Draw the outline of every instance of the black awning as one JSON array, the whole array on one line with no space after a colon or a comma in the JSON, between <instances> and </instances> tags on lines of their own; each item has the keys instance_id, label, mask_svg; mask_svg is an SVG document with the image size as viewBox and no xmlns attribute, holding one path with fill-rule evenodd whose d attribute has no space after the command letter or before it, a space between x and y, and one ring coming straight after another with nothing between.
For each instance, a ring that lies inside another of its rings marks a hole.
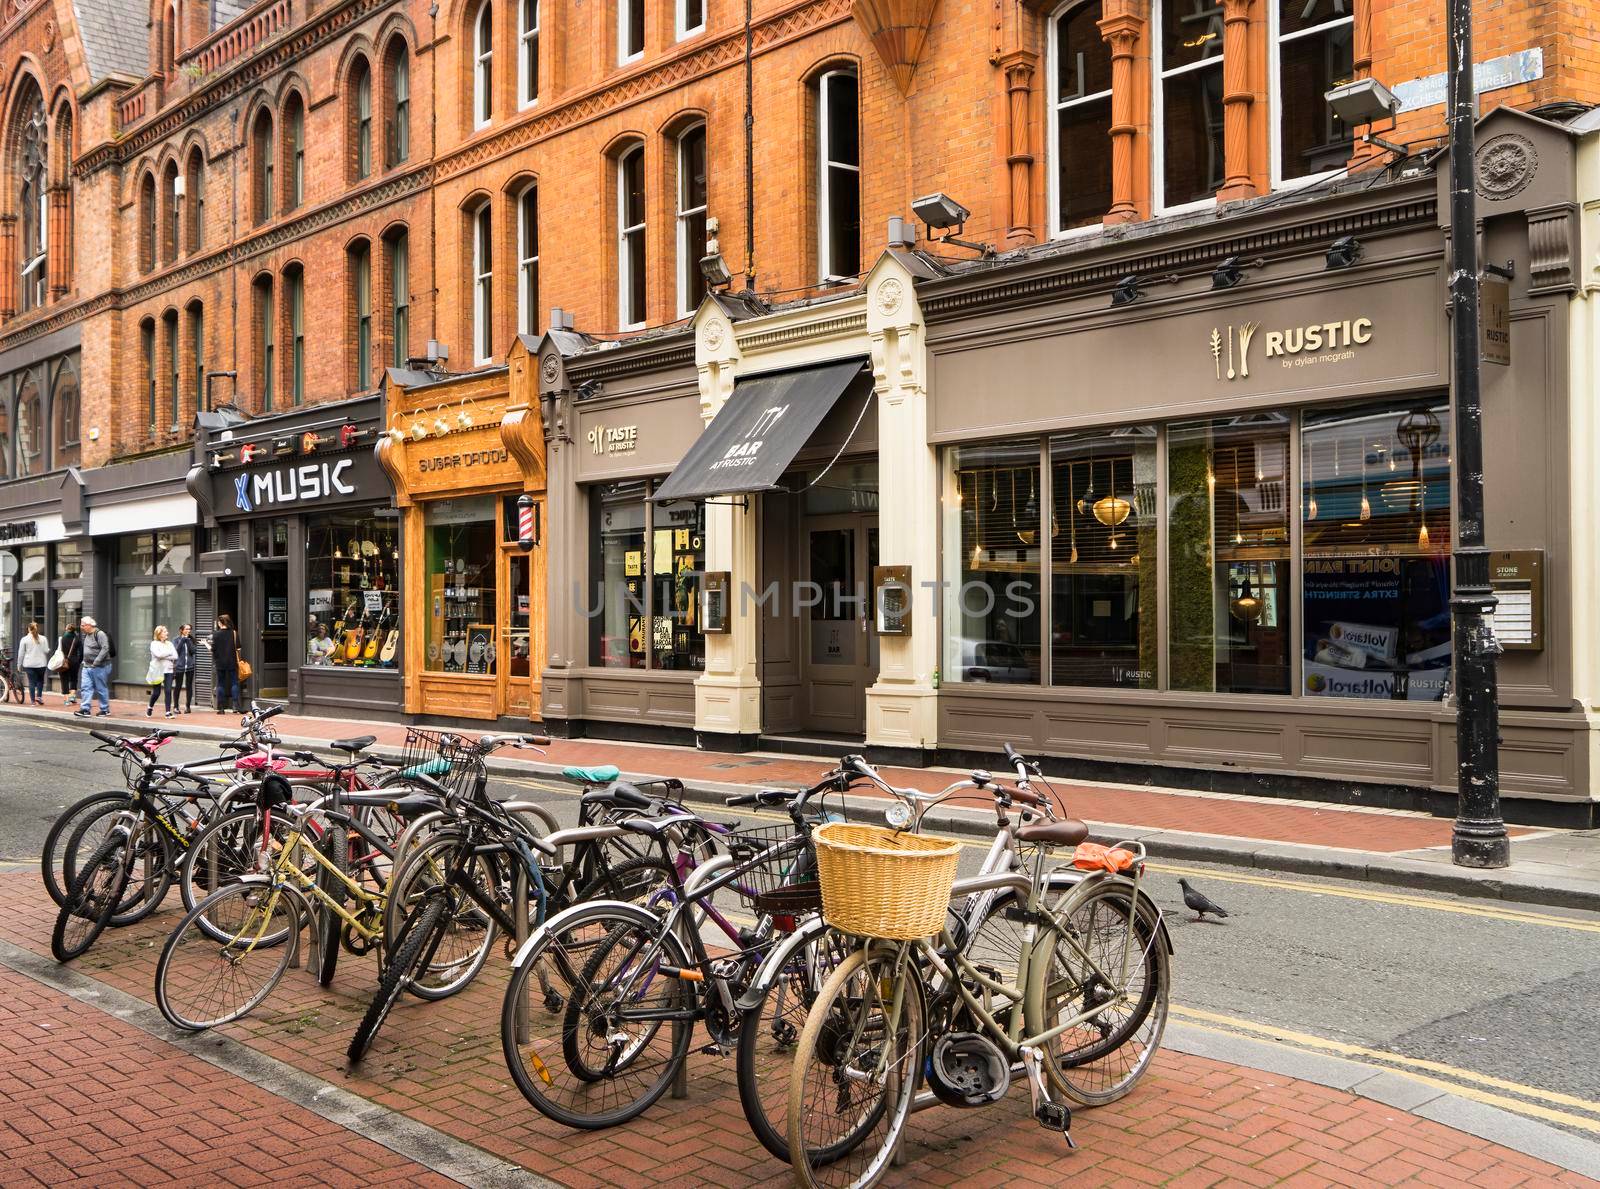
<instances>
[{"instance_id":1,"label":"black awning","mask_svg":"<svg viewBox=\"0 0 1600 1189\"><path fill-rule=\"evenodd\" d=\"M731 397L653 496L656 502L704 498L709 496L771 490L865 364L860 358L826 365L754 376L738 380Z\"/></svg>"}]
</instances>

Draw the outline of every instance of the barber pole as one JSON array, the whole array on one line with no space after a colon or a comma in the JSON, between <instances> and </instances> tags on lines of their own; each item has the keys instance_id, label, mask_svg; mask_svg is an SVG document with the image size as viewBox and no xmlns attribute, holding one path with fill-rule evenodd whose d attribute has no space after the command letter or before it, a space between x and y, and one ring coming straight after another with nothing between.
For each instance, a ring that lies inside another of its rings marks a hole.
<instances>
[{"instance_id":1,"label":"barber pole","mask_svg":"<svg viewBox=\"0 0 1600 1189\"><path fill-rule=\"evenodd\" d=\"M518 518L518 545L525 551L530 551L535 544L533 502L531 495L524 494L517 500Z\"/></svg>"}]
</instances>

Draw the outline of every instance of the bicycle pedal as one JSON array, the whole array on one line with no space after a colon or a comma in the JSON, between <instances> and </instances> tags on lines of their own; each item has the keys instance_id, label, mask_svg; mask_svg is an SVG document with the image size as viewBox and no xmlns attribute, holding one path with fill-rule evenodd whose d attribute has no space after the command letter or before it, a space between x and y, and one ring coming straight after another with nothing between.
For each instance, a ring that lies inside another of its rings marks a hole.
<instances>
[{"instance_id":1,"label":"bicycle pedal","mask_svg":"<svg viewBox=\"0 0 1600 1189\"><path fill-rule=\"evenodd\" d=\"M1066 1104L1051 1102L1043 1102L1037 1106L1035 1114L1036 1120L1047 1129L1061 1132L1071 1148L1075 1149L1076 1145L1070 1137L1071 1115L1070 1109Z\"/></svg>"},{"instance_id":2,"label":"bicycle pedal","mask_svg":"<svg viewBox=\"0 0 1600 1189\"><path fill-rule=\"evenodd\" d=\"M697 1050L700 1055L706 1055L720 1057L727 1056L733 1049L716 1043L710 1043Z\"/></svg>"}]
</instances>

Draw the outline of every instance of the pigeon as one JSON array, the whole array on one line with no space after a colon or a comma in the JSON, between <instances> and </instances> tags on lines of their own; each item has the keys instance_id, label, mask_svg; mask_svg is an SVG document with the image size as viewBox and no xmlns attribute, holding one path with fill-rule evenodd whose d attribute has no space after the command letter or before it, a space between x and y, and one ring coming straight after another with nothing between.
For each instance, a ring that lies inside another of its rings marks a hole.
<instances>
[{"instance_id":1,"label":"pigeon","mask_svg":"<svg viewBox=\"0 0 1600 1189\"><path fill-rule=\"evenodd\" d=\"M1197 890L1193 889L1186 880L1180 878L1178 882L1183 889L1183 899L1186 906L1197 913L1196 922L1203 920L1208 912L1218 918L1227 918L1229 913Z\"/></svg>"}]
</instances>

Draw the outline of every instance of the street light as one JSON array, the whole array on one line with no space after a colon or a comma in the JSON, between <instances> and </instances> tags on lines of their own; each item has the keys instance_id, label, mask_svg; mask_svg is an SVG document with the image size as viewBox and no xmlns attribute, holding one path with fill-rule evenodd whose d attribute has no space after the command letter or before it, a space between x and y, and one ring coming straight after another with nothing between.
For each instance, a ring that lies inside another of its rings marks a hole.
<instances>
[{"instance_id":1,"label":"street light","mask_svg":"<svg viewBox=\"0 0 1600 1189\"><path fill-rule=\"evenodd\" d=\"M1475 100L1471 0L1448 0L1448 153L1451 224L1450 290L1458 497L1457 538L1454 560L1455 584L1452 598L1458 803L1451 847L1455 864L1475 868L1508 867L1511 853L1499 797L1497 655L1500 650L1489 619L1497 603L1489 579L1489 554L1485 546L1479 342L1479 296L1475 188Z\"/></svg>"}]
</instances>

